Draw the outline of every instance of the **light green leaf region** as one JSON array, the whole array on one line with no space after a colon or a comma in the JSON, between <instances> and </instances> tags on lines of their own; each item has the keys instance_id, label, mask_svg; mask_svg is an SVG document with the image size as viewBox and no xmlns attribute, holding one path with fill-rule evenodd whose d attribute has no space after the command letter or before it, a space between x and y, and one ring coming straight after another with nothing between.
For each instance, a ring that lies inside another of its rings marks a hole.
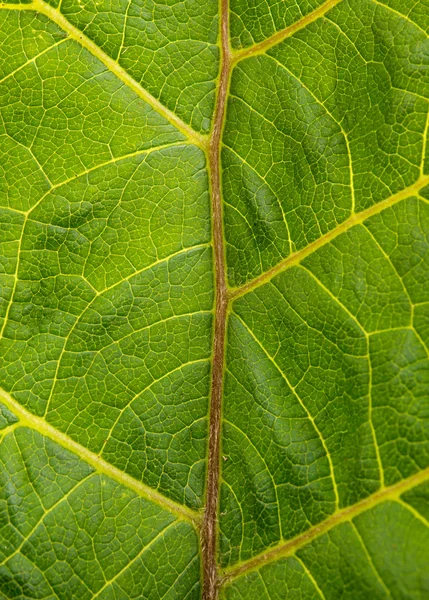
<instances>
[{"instance_id":1,"label":"light green leaf region","mask_svg":"<svg viewBox=\"0 0 429 600\"><path fill-rule=\"evenodd\" d=\"M427 600L429 591L429 7L425 0L228 0L110 0L20 0L0 4L0 598L8 600L217 600ZM204 510L218 500L212 539L206 537ZM216 405L215 387L221 381L221 406ZM219 465L219 486L208 485ZM224 291L228 297L224 314L218 307ZM211 454L219 437L220 457Z\"/></svg>"},{"instance_id":2,"label":"light green leaf region","mask_svg":"<svg viewBox=\"0 0 429 600\"><path fill-rule=\"evenodd\" d=\"M174 2L158 2L153 0L99 1L64 0L61 4L61 11L68 21L86 34L105 52L129 72L131 76L181 118L199 131L208 132L215 99L215 82L217 75L219 52L216 42L217 36L217 4L215 0ZM58 2L53 0L52 5L57 6Z\"/></svg>"}]
</instances>

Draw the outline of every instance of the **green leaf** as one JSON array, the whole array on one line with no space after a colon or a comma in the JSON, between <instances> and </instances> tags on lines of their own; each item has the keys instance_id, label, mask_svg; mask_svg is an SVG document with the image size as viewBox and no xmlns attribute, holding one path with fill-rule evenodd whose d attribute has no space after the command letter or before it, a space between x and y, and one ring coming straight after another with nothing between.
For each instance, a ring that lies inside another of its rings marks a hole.
<instances>
[{"instance_id":1,"label":"green leaf","mask_svg":"<svg viewBox=\"0 0 429 600\"><path fill-rule=\"evenodd\" d=\"M429 597L429 123L429 12L426 0L209 0L19 0L0 4L0 595L9 600L135 600L252 600L425 599Z\"/></svg>"}]
</instances>

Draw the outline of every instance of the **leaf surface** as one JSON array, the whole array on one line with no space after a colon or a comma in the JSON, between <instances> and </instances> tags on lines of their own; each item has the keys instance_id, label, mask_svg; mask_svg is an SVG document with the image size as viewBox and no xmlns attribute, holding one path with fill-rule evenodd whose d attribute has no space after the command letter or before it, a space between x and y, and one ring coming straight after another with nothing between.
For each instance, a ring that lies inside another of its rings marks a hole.
<instances>
[{"instance_id":1,"label":"leaf surface","mask_svg":"<svg viewBox=\"0 0 429 600\"><path fill-rule=\"evenodd\" d=\"M134 0L36 0L0 4L0 370L0 596L9 599L102 599L251 600L424 599L428 596L429 494L429 78L428 6L425 1L329 0L174 1Z\"/></svg>"}]
</instances>

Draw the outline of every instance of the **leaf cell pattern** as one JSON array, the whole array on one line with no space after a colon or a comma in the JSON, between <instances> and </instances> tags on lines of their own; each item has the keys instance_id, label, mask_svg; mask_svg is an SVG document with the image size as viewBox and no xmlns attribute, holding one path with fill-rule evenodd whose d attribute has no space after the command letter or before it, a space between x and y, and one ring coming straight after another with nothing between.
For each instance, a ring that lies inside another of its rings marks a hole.
<instances>
[{"instance_id":1,"label":"leaf cell pattern","mask_svg":"<svg viewBox=\"0 0 429 600\"><path fill-rule=\"evenodd\" d=\"M429 6L426 0L156 0L19 0L0 4L0 454L0 597L5 599L196 600L426 599L429 595L429 99Z\"/></svg>"}]
</instances>

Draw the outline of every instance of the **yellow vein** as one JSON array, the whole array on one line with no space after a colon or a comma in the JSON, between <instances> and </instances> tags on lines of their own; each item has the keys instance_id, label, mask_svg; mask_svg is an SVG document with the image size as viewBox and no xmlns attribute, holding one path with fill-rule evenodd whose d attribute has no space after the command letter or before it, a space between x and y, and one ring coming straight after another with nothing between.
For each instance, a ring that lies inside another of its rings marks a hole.
<instances>
[{"instance_id":1,"label":"yellow vein","mask_svg":"<svg viewBox=\"0 0 429 600\"><path fill-rule=\"evenodd\" d=\"M135 276L139 275L161 264L166 263L182 254L185 254L193 250L198 250L208 248L212 246L211 242L210 242L182 248L181 249L163 258L159 259L148 265L139 270L134 271L127 276L101 290L97 292L97 297L106 292L125 282L130 280Z\"/></svg>"},{"instance_id":2,"label":"yellow vein","mask_svg":"<svg viewBox=\"0 0 429 600\"><path fill-rule=\"evenodd\" d=\"M13 273L14 281L11 293L0 332L0 339L2 338L9 319L9 316L16 290L21 257L21 249L26 225L29 220L31 221L31 214L44 199L55 189L64 185L70 181L91 171L91 170L81 174L50 188L36 203L33 207L24 213L19 212L25 216L18 244L16 265L14 275ZM142 269L134 272L125 278L98 292L93 300L106 291L142 272L151 268L162 262L164 262L185 251L195 248L210 246L212 244L208 243L197 246L186 248L179 251ZM145 154L170 146L163 146L124 156L117 160L140 154ZM178 145L184 145L181 141ZM99 164L96 168L103 166ZM109 161L107 164L116 161Z\"/></svg>"},{"instance_id":3,"label":"yellow vein","mask_svg":"<svg viewBox=\"0 0 429 600\"><path fill-rule=\"evenodd\" d=\"M65 17L54 8L41 0L35 0L32 4L24 5L28 8L37 10L46 16L54 22L72 38L85 48L105 65L107 69L111 72L142 99L167 120L171 124L194 143L203 148L206 148L206 138L194 130L153 96L128 74L115 60L110 57L91 40L78 29L71 24Z\"/></svg>"},{"instance_id":4,"label":"yellow vein","mask_svg":"<svg viewBox=\"0 0 429 600\"><path fill-rule=\"evenodd\" d=\"M359 322L356 316L343 304L341 300L330 291L310 269L303 265L300 265L300 269L304 270L313 280L316 284L319 287L342 309L355 324L363 335L368 339L368 335L367 333Z\"/></svg>"},{"instance_id":5,"label":"yellow vein","mask_svg":"<svg viewBox=\"0 0 429 600\"><path fill-rule=\"evenodd\" d=\"M93 166L72 176L67 179L55 184L51 185L51 187L28 211L19 211L20 213L30 215L44 199L47 196L53 191L66 185L73 181L104 167L117 163L130 158L141 156L146 156L159 151L170 148L187 146L189 144L185 141L178 141L180 142L169 143L162 145L140 150L116 157L113 157L106 161Z\"/></svg>"},{"instance_id":6,"label":"yellow vein","mask_svg":"<svg viewBox=\"0 0 429 600\"><path fill-rule=\"evenodd\" d=\"M121 42L116 58L116 61L119 61L122 51L124 47L126 32L128 16L129 16L129 11L132 4L132 0L128 0L128 2L124 17L124 23Z\"/></svg>"},{"instance_id":7,"label":"yellow vein","mask_svg":"<svg viewBox=\"0 0 429 600\"><path fill-rule=\"evenodd\" d=\"M1 562L0 561L0 566L6 563L10 560L16 555L20 553L25 543L30 539L33 534L48 515L54 511L59 505L67 500L69 496L75 492L78 488L89 480L98 475L95 473L91 473L85 477L77 482L67 493L62 496L48 509L44 511L42 515L37 521L29 533L25 536L20 544L13 553L9 555Z\"/></svg>"},{"instance_id":8,"label":"yellow vein","mask_svg":"<svg viewBox=\"0 0 429 600\"><path fill-rule=\"evenodd\" d=\"M14 281L10 297L2 326L0 330L0 339L3 337L4 331L8 322L9 316L17 286L22 244L25 228L28 221L32 221L31 214L52 191L80 177L106 165L131 157L137 156L141 154L146 155L159 150L170 147L184 145L183 141L179 143L156 147L146 150L137 152L119 157L98 165L93 168L78 174L58 184L51 186L31 208L25 212L17 211L25 216L18 244L16 266L15 271L13 275ZM168 259L163 259L139 271L133 273L128 277L97 293L96 297L105 291L114 287L120 283L127 280L145 270L152 267L161 262L163 262ZM177 254L184 251L188 249L181 249ZM176 255L171 255L170 258Z\"/></svg>"},{"instance_id":9,"label":"yellow vein","mask_svg":"<svg viewBox=\"0 0 429 600\"><path fill-rule=\"evenodd\" d=\"M379 6L401 18L417 28L418 29L426 36L429 34L419 25L414 21L413 21L407 16L395 9L383 3L378 0L372 0L373 3Z\"/></svg>"},{"instance_id":10,"label":"yellow vein","mask_svg":"<svg viewBox=\"0 0 429 600\"><path fill-rule=\"evenodd\" d=\"M201 363L207 362L209 358L205 358L187 362L182 364L158 378L153 380L152 382L132 397L127 403L119 412L117 417L110 430L109 434L104 442L99 454L100 456L104 453L105 448L111 437L117 424L127 408L140 396L145 392L152 388L156 384L179 371L188 367L189 366ZM180 432L175 432L175 436Z\"/></svg>"},{"instance_id":11,"label":"yellow vein","mask_svg":"<svg viewBox=\"0 0 429 600\"><path fill-rule=\"evenodd\" d=\"M211 314L211 311L197 311L195 312L178 314L174 314L169 317L154 322L139 329L134 330L120 338L114 339L107 344L90 352L94 353L88 372L90 370L97 356L103 354L109 347L118 345L128 338L144 331L166 323L188 317L193 317L197 315L206 315ZM68 342L76 326L84 313L88 309L90 305L88 305L76 320L71 329L64 340L62 350L57 362L56 370L53 379L53 383L44 414L44 418L49 413L50 405L55 391L55 387L59 380L59 373L65 353L68 352L71 354L80 354L81 350L74 351L66 348ZM145 387L138 395L147 389ZM131 402L134 400L136 396L130 401ZM151 385L156 382L154 380Z\"/></svg>"},{"instance_id":12,"label":"yellow vein","mask_svg":"<svg viewBox=\"0 0 429 600\"><path fill-rule=\"evenodd\" d=\"M369 335L357 319L337 297L316 277L312 271L303 265L299 266L308 273L314 280L346 313L355 323L366 339L366 358L368 362L369 381L368 384L368 418L374 445L380 476L381 485L384 486L384 472L375 430L373 423L372 415L373 411L372 406L372 369L369 346Z\"/></svg>"},{"instance_id":13,"label":"yellow vein","mask_svg":"<svg viewBox=\"0 0 429 600\"><path fill-rule=\"evenodd\" d=\"M423 196L419 193L417 195L419 199L420 200L424 202L425 204L429 204L429 200ZM428 303L426 302L419 302L421 303L416 303L416 305L421 304Z\"/></svg>"},{"instance_id":14,"label":"yellow vein","mask_svg":"<svg viewBox=\"0 0 429 600\"><path fill-rule=\"evenodd\" d=\"M224 417L222 422L237 430L239 434L243 436L254 450L256 454L260 459L264 466L270 478L272 483L276 501L275 500L276 508L278 525L279 525L280 536L283 540L282 525L280 510L280 504L278 496L278 486L275 481L274 477L264 457L260 451L254 443L250 438L246 432L241 429L235 424L229 420ZM265 506L270 503L264 501Z\"/></svg>"},{"instance_id":15,"label":"yellow vein","mask_svg":"<svg viewBox=\"0 0 429 600\"><path fill-rule=\"evenodd\" d=\"M372 570L376 576L386 593L389 598L393 598L392 597L390 590L385 583L377 569L370 554L358 529L355 523L351 519L350 524L365 554L367 560Z\"/></svg>"},{"instance_id":16,"label":"yellow vein","mask_svg":"<svg viewBox=\"0 0 429 600\"><path fill-rule=\"evenodd\" d=\"M37 573L40 574L46 584L49 588L52 594L49 598L54 598L57 600L62 600L55 592L53 586L49 580L48 576L40 568L36 563L38 557L32 557L28 554L25 558L25 560L32 564ZM89 589L85 583L75 570L74 574L82 583L85 589L89 592Z\"/></svg>"},{"instance_id":17,"label":"yellow vein","mask_svg":"<svg viewBox=\"0 0 429 600\"><path fill-rule=\"evenodd\" d=\"M17 428L20 427L20 422L16 422L0 430L0 441L2 441L6 435L7 435L12 432Z\"/></svg>"},{"instance_id":18,"label":"yellow vein","mask_svg":"<svg viewBox=\"0 0 429 600\"><path fill-rule=\"evenodd\" d=\"M32 414L25 409L4 390L0 390L0 399L9 409L19 417L22 426L26 426L40 433L73 453L93 467L97 472L102 473L133 491L139 495L161 506L181 519L192 522L195 526L199 524L199 513L170 499L115 467L102 459L97 455L52 426L43 419Z\"/></svg>"},{"instance_id":19,"label":"yellow vein","mask_svg":"<svg viewBox=\"0 0 429 600\"><path fill-rule=\"evenodd\" d=\"M413 302L405 285L403 279L398 272L390 256L384 249L374 235L370 228L365 223L364 225L365 229L382 255L386 261L391 267L399 282L402 288L402 289L408 300L410 305L410 312L413 306ZM412 318L410 313L409 327L412 325Z\"/></svg>"},{"instance_id":20,"label":"yellow vein","mask_svg":"<svg viewBox=\"0 0 429 600\"><path fill-rule=\"evenodd\" d=\"M326 599L323 593L314 577L309 569L305 564L302 559L297 556L295 556L295 558L300 564L306 574L312 583L322 600L326 600Z\"/></svg>"},{"instance_id":21,"label":"yellow vein","mask_svg":"<svg viewBox=\"0 0 429 600\"><path fill-rule=\"evenodd\" d=\"M29 59L14 70L6 75L3 79L0 79L0 85L6 81L17 73L22 70L26 67L51 50L56 47L68 40L67 37L60 40L54 44L46 48L42 51L36 55Z\"/></svg>"},{"instance_id":22,"label":"yellow vein","mask_svg":"<svg viewBox=\"0 0 429 600\"><path fill-rule=\"evenodd\" d=\"M238 159L250 169L257 177L257 178L261 179L271 192L276 200L282 214L282 217L285 227L288 238L290 252L292 252L292 241L287 220L286 215L284 211L283 206L278 196L274 191L274 190L264 177L245 159L235 150L231 147L224 143L223 142L223 147L226 148L231 152L236 155ZM235 209L241 216L241 217L247 221L242 213L239 212L237 208L232 205L233 204L228 203L231 207ZM259 245L258 250L260 255ZM226 203L228 202L225 200L223 201ZM261 265L262 267L262 261L260 261ZM250 224L249 227L251 229Z\"/></svg>"},{"instance_id":23,"label":"yellow vein","mask_svg":"<svg viewBox=\"0 0 429 600\"><path fill-rule=\"evenodd\" d=\"M23 4L15 4L2 2L1 4L0 2L0 9L9 10L26 11L31 10L35 10L35 7L33 3Z\"/></svg>"},{"instance_id":24,"label":"yellow vein","mask_svg":"<svg viewBox=\"0 0 429 600\"><path fill-rule=\"evenodd\" d=\"M264 565L284 557L290 556L313 540L319 537L341 523L347 522L367 510L389 500L400 501L400 495L416 486L429 480L429 467L389 487L382 488L370 496L353 505L340 510L302 534L255 557L225 570L221 583L225 584L247 572L257 569Z\"/></svg>"},{"instance_id":25,"label":"yellow vein","mask_svg":"<svg viewBox=\"0 0 429 600\"><path fill-rule=\"evenodd\" d=\"M34 160L42 174L48 183L51 187L51 190L53 185L52 182L45 171L42 165L34 153L32 149L35 140L33 139L32 143L28 147L21 143L14 140L15 142L27 150L30 154L33 160Z\"/></svg>"},{"instance_id":26,"label":"yellow vein","mask_svg":"<svg viewBox=\"0 0 429 600\"><path fill-rule=\"evenodd\" d=\"M131 560L112 578L106 582L96 594L92 596L92 600L100 596L100 594L118 578L126 571L130 568L132 564L136 562L147 550L161 538L164 536L167 530L177 525L177 522L172 522L164 527L147 545L143 547L141 551Z\"/></svg>"},{"instance_id":27,"label":"yellow vein","mask_svg":"<svg viewBox=\"0 0 429 600\"><path fill-rule=\"evenodd\" d=\"M234 489L224 478L222 481L222 485L227 487L230 491L231 495L232 495L240 513L240 518L236 524L239 523L240 529L240 543L238 544L235 543L235 547L237 550L239 555L241 554L244 540L243 524L245 523L245 518L242 505L239 501ZM220 516L225 516L227 513L227 511L220 513Z\"/></svg>"},{"instance_id":28,"label":"yellow vein","mask_svg":"<svg viewBox=\"0 0 429 600\"><path fill-rule=\"evenodd\" d=\"M352 157L349 142L348 135L340 122L333 115L321 100L319 100L315 94L291 71L281 62L272 56L268 57L276 63L279 67L283 69L301 85L313 99L338 126L343 136L346 145L349 162L350 180L350 186L352 202L351 213L355 213L355 196L354 175Z\"/></svg>"},{"instance_id":29,"label":"yellow vein","mask_svg":"<svg viewBox=\"0 0 429 600\"><path fill-rule=\"evenodd\" d=\"M26 216L23 222L22 228L18 244L16 262L15 271L12 278L14 278L11 292L4 318L2 326L0 330L0 339L2 338L7 324L8 324L11 308L13 304L13 299L15 295L18 279L18 275L20 263L21 249L24 231L27 220Z\"/></svg>"},{"instance_id":30,"label":"yellow vein","mask_svg":"<svg viewBox=\"0 0 429 600\"><path fill-rule=\"evenodd\" d=\"M422 161L421 159L420 171L422 177L424 174L424 168L426 155L428 138L429 134L429 104L427 112L425 128L423 134Z\"/></svg>"},{"instance_id":31,"label":"yellow vein","mask_svg":"<svg viewBox=\"0 0 429 600\"><path fill-rule=\"evenodd\" d=\"M405 295L406 295L410 304L410 323L408 327L416 336L418 340L422 346L428 358L429 358L429 350L426 344L418 332L414 325L414 304L410 295L406 287L402 277L398 272L390 256L382 247L370 229L370 228L365 225L367 231L374 242L388 263L391 265L392 269L400 282ZM399 329L403 329L401 326ZM372 332L373 334L378 332Z\"/></svg>"},{"instance_id":32,"label":"yellow vein","mask_svg":"<svg viewBox=\"0 0 429 600\"><path fill-rule=\"evenodd\" d=\"M429 521L418 511L411 505L403 500L403 499L399 497L395 500L404 507L407 511L412 513L414 517L420 521L424 524L426 528L429 528Z\"/></svg>"},{"instance_id":33,"label":"yellow vein","mask_svg":"<svg viewBox=\"0 0 429 600\"><path fill-rule=\"evenodd\" d=\"M296 391L296 386L294 387L290 382L286 375L279 366L273 357L268 352L253 332L241 318L238 314L233 313L236 318L241 322L243 326L258 345L280 374L299 402L313 426L319 437L327 458L330 469L330 476L332 480L336 508L339 508L339 495L334 473L333 463L325 441L313 417Z\"/></svg>"},{"instance_id":34,"label":"yellow vein","mask_svg":"<svg viewBox=\"0 0 429 600\"><path fill-rule=\"evenodd\" d=\"M56 369L53 380L53 384L48 399L44 415L45 418L49 410L50 405L53 395L55 386L57 382L60 366L64 355L66 351L66 346L81 318L84 313L91 308L94 302L104 293L128 281L134 277L151 270L160 264L167 263L172 259L191 250L209 247L210 243L187 248L182 248L181 250L155 262L137 271L132 272L131 274L108 287L96 292L93 298L76 318L70 330L65 337L59 358L58 359ZM155 325L184 315L174 315L168 319L160 321L156 321L150 325L138 331L149 328ZM119 340L114 340L108 344L109 346L115 343L119 343L123 338ZM94 351L95 356L108 346L104 346L101 350ZM137 332L136 330L124 337L131 335ZM211 311L199 311L208 313ZM190 315L199 313L187 313Z\"/></svg>"},{"instance_id":35,"label":"yellow vein","mask_svg":"<svg viewBox=\"0 0 429 600\"><path fill-rule=\"evenodd\" d=\"M418 331L414 325L414 321L411 329L417 338L419 342L423 348L426 354L428 359L429 359L429 349L427 345L423 339L420 335ZM414 315L414 310L413 313Z\"/></svg>"},{"instance_id":36,"label":"yellow vein","mask_svg":"<svg viewBox=\"0 0 429 600\"><path fill-rule=\"evenodd\" d=\"M111 341L105 345L93 350L89 350L89 352L94 352L96 355L113 346L121 343L125 340L137 334L160 325L168 323L175 320L179 320L183 318L192 317L199 315L207 315L212 314L213 310L201 310L197 311L184 313L175 313L167 317L156 320L149 324L137 329L134 329L130 332L125 334L121 337L114 339L109 336ZM81 354L82 350L80 349L75 351L69 350L70 353L75 354Z\"/></svg>"},{"instance_id":37,"label":"yellow vein","mask_svg":"<svg viewBox=\"0 0 429 600\"><path fill-rule=\"evenodd\" d=\"M292 35L296 32L305 27L314 21L322 17L342 0L328 0L315 10L304 17L292 25L277 33L265 40L248 48L233 52L232 57L233 62L235 63L245 58L263 53L286 38Z\"/></svg>"},{"instance_id":38,"label":"yellow vein","mask_svg":"<svg viewBox=\"0 0 429 600\"><path fill-rule=\"evenodd\" d=\"M3 113L0 113L0 118L3 123L6 136L19 146L23 148L30 154L32 159L36 164L41 173L51 189L52 189L53 185L50 179L32 149L35 139L35 133L31 142L28 146L18 141L11 135L7 131L6 123L3 117ZM23 211L19 211L23 214L27 213Z\"/></svg>"},{"instance_id":39,"label":"yellow vein","mask_svg":"<svg viewBox=\"0 0 429 600\"><path fill-rule=\"evenodd\" d=\"M407 94L411 96L419 98L423 100L427 103L429 100L429 96L425 96L415 91L410 90L394 86L392 84L391 89L396 90L403 93L403 94Z\"/></svg>"},{"instance_id":40,"label":"yellow vein","mask_svg":"<svg viewBox=\"0 0 429 600\"><path fill-rule=\"evenodd\" d=\"M271 595L272 594L270 594L264 579L261 573L259 573L259 577L262 583L266 594L266 598L270 599Z\"/></svg>"},{"instance_id":41,"label":"yellow vein","mask_svg":"<svg viewBox=\"0 0 429 600\"><path fill-rule=\"evenodd\" d=\"M425 176L420 178L413 184L384 200L359 213L356 213L344 221L335 228L304 248L290 255L272 268L266 272L239 288L230 289L229 293L231 298L235 298L243 295L270 281L274 276L290 267L298 264L305 258L355 225L363 223L367 219L379 213L402 200L418 193L420 189L429 184L429 176Z\"/></svg>"},{"instance_id":42,"label":"yellow vein","mask_svg":"<svg viewBox=\"0 0 429 600\"><path fill-rule=\"evenodd\" d=\"M368 382L368 400L369 422L374 445L376 454L377 461L380 473L381 488L385 486L385 482L384 469L382 463L380 451L372 416L373 416L373 401L372 397L373 391L373 371L371 359L370 354L370 345L369 338L367 338L368 364L369 381Z\"/></svg>"}]
</instances>

